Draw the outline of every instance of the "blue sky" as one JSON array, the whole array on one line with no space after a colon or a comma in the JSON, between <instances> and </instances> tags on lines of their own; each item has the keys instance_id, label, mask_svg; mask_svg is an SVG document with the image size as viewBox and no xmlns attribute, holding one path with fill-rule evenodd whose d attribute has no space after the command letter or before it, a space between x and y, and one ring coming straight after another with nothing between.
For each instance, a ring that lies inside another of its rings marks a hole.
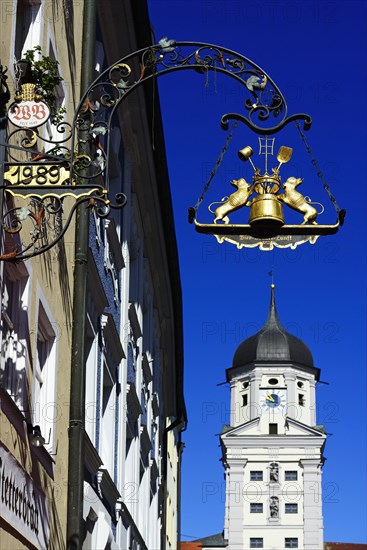
<instances>
[{"instance_id":1,"label":"blue sky","mask_svg":"<svg viewBox=\"0 0 367 550\"><path fill-rule=\"evenodd\" d=\"M220 127L220 117L227 112L242 112L244 89L231 79L209 73L208 88L204 77L187 71L161 77L159 84L177 234L183 290L185 354L185 391L189 422L184 438L186 446L183 459L182 503L182 538L188 540L222 531L224 518L223 479L218 433L228 420L229 392L227 385L220 386L238 344L261 327L267 316L270 294L269 270L274 269L278 312L284 327L304 340L313 353L315 365L321 369L321 379L330 385L318 384L318 422L330 433L325 452L323 507L325 523L325 541L365 542L366 492L365 468L366 458L366 252L366 51L366 1L256 0L250 2L231 0L149 0L149 9L157 40L165 36L181 41L209 42L234 50L251 59L272 77L287 100L289 113L306 112L313 116L313 125L306 137L340 206L347 209L346 223L337 235L320 238L315 245L306 244L293 251L287 249L270 252L244 249L240 251L230 244L217 244L214 237L197 234L187 222L187 207L194 205L228 135ZM212 201L232 192L228 182L234 177L251 176L251 169L237 159L237 150L250 144L257 154L257 137L243 126L239 126L223 163L212 183ZM294 157L287 167L290 175L301 175L304 179L302 192L325 204L328 200L295 129L291 128L277 136L276 146L285 145L295 148ZM335 222L332 213L324 222ZM209 486L213 494L204 493Z\"/></svg>"}]
</instances>

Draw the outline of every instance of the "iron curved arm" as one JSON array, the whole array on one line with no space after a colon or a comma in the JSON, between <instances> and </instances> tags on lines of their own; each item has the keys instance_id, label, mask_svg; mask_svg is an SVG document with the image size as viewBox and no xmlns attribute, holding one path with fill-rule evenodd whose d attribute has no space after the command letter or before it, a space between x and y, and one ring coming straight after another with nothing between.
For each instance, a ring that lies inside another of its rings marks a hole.
<instances>
[{"instance_id":1,"label":"iron curved arm","mask_svg":"<svg viewBox=\"0 0 367 550\"><path fill-rule=\"evenodd\" d=\"M223 129L230 118L234 118L244 123L254 132L261 135L269 135L277 132L290 122L296 120L303 120L305 131L311 126L311 116L304 114L296 114L288 117L288 108L284 97L274 81L257 65L247 58L236 52L213 44L198 42L179 42L163 40L158 44L141 49L122 58L104 71L91 85L82 98L76 110L73 125L73 143L71 149L73 155L80 149L77 144L90 140L97 144L99 159L94 159L94 167L89 174L89 178L103 175L108 188L108 165L107 160L110 148L111 120L114 113L121 103L126 98L142 83L162 75L180 70L193 70L204 75L209 71L216 71L232 78L245 88L247 96L244 105L246 114L228 114L223 116L222 121Z\"/></svg>"},{"instance_id":2,"label":"iron curved arm","mask_svg":"<svg viewBox=\"0 0 367 550\"><path fill-rule=\"evenodd\" d=\"M204 76L210 71L216 71L232 78L246 89L245 114L230 113L221 117L224 129L230 118L243 122L257 134L268 135L276 133L292 120L303 120L305 131L311 126L311 117L302 113L289 116L286 101L276 84L260 67L244 56L224 47L200 42L177 42L164 39L160 43L131 53L109 67L92 83L84 94L76 110L72 125L61 123L57 125L57 132L62 136L53 141L55 147L44 154L44 148L37 146L38 141L45 141L36 129L21 142L21 146L5 144L13 151L8 155L15 166L25 161L13 156L18 152L25 153L33 165L35 160L58 161L69 168L69 185L81 185L79 196L86 189L103 188L103 198L99 195L100 189L86 193L86 197L78 199L62 229L58 228L55 238L52 242L45 241L45 229L49 222L47 217L56 213L45 207L44 200L54 194L54 185L43 185L44 193L34 212L27 207L12 209L3 228L10 233L19 233L24 215L35 222L30 243L1 256L0 259L18 260L37 255L49 249L61 239L70 223L71 218L78 204L93 199L104 206L97 214L103 216L109 203L109 166L108 159L111 146L111 121L116 110L125 98L144 82L178 70L192 70ZM2 96L8 94L4 77L1 81ZM112 207L122 207L126 201L121 199ZM60 198L66 190L60 188ZM94 185L97 177L98 185Z\"/></svg>"},{"instance_id":3,"label":"iron curved arm","mask_svg":"<svg viewBox=\"0 0 367 550\"><path fill-rule=\"evenodd\" d=\"M273 80L254 62L238 53L223 47L207 43L197 42L175 42L170 46L163 47L158 44L141 49L122 58L104 71L91 85L82 98L76 110L74 126L85 109L85 103L98 86L112 85L119 89L119 93L113 100L113 104L107 105L114 110L125 97L134 89L143 82L157 76L180 70L186 70L190 69L200 73L205 73L210 70L219 72L227 75L244 85L252 99L248 100L245 106L252 116L260 109L267 109L268 119L271 113L275 118L283 113L282 121L287 118L287 107L285 99ZM116 80L113 73L120 68L126 73L121 72L121 81ZM254 124L252 125L256 131L263 128Z\"/></svg>"},{"instance_id":4,"label":"iron curved arm","mask_svg":"<svg viewBox=\"0 0 367 550\"><path fill-rule=\"evenodd\" d=\"M291 122L295 122L300 120L304 120L304 130L306 131L310 129L312 124L312 119L308 114L299 113L282 119L282 120L278 125L264 129L257 129L257 133L262 135L266 135L270 136L278 132ZM222 116L221 121L221 125L224 130L228 130L229 120L235 120L243 123L253 130L254 126L249 119L240 114L234 113L229 113Z\"/></svg>"}]
</instances>

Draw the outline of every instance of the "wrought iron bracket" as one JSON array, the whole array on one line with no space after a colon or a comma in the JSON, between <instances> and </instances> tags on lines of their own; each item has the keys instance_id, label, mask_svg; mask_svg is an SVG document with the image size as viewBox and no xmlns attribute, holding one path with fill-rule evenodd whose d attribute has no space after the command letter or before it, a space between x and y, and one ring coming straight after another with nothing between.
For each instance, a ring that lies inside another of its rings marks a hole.
<instances>
[{"instance_id":1,"label":"wrought iron bracket","mask_svg":"<svg viewBox=\"0 0 367 550\"><path fill-rule=\"evenodd\" d=\"M259 67L247 58L226 48L201 42L178 42L164 39L158 44L141 49L124 57L105 70L90 86L80 101L71 124L66 122L50 123L46 107L40 107L39 98L31 98L35 118L45 113L44 127L41 132L36 121L33 126L27 126L22 118L29 114L19 99L7 110L16 126L0 137L0 149L7 152L4 175L0 182L0 193L3 197L1 228L6 236L2 238L5 248L0 259L13 261L25 259L43 253L59 242L70 224L72 215L80 204L88 201L94 207L98 204L97 215L107 216L111 208L120 208L126 204L126 197L118 190L111 189L108 159L111 151L112 118L117 108L138 86L161 75L181 70L192 70L204 76L210 71L216 71L232 78L245 88L244 114L227 114L222 117L223 129L231 118L242 121L256 134L269 135L278 132L288 123L295 120L304 121L304 131L311 127L311 116L302 114L288 116L287 104L281 92L272 79ZM64 220L64 202L66 196L73 196L76 200ZM0 102L4 105L9 99L1 72ZM23 200L27 200L28 204L19 204Z\"/></svg>"}]
</instances>

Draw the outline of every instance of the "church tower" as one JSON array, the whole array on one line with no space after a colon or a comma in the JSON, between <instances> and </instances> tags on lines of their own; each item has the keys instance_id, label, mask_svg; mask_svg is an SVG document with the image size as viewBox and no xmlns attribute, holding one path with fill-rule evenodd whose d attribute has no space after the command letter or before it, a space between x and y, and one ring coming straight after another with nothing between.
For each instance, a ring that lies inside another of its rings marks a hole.
<instances>
[{"instance_id":1,"label":"church tower","mask_svg":"<svg viewBox=\"0 0 367 550\"><path fill-rule=\"evenodd\" d=\"M301 340L287 332L279 321L275 303L274 285L271 285L271 296L270 309L266 323L260 331L240 344L234 355L232 367L227 370L227 377L231 390L231 412L230 425L223 428L221 439L226 485L226 499L224 536L229 550L242 550L250 548L263 548L269 550L279 550L285 548L298 548L306 550L323 550L323 526L321 484L324 447L326 436L323 426L316 425L316 403L315 386L321 371L314 366L311 352Z\"/></svg>"}]
</instances>

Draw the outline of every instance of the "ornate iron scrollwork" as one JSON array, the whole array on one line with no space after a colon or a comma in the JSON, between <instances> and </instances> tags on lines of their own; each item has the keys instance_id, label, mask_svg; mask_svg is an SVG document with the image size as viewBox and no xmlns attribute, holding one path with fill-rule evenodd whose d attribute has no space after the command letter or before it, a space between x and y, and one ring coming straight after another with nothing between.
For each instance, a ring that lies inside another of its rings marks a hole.
<instances>
[{"instance_id":1,"label":"ornate iron scrollwork","mask_svg":"<svg viewBox=\"0 0 367 550\"><path fill-rule=\"evenodd\" d=\"M269 135L277 132L292 120L303 120L305 130L311 125L311 118L304 114L288 116L285 99L270 77L249 59L231 50L210 44L190 42L179 42L163 39L160 43L129 54L104 71L86 91L76 111L72 124L62 122L55 125L47 121L47 109L41 107L35 90L24 90L9 109L9 117L16 126L8 135L5 143L0 144L6 148L7 156L1 192L5 191L5 203L7 208L3 216L2 227L8 236L20 235L26 225L32 225L28 232L28 241L5 239L5 250L0 259L20 260L37 255L49 249L62 238L78 205L84 202L97 207L98 216L106 216L111 208L121 208L127 200L119 191L111 200L108 159L111 147L111 122L113 114L123 100L143 82L161 75L180 70L192 70L204 75L211 70L232 77L246 89L245 114L225 114L221 122L225 127L231 117L242 121L253 131L261 135ZM76 200L65 221L63 204L65 196L73 196ZM59 227L51 239L51 227ZM27 205L18 206L20 200L28 200ZM4 104L10 98L1 95ZM32 116L32 123L27 123L27 116ZM52 217L59 219L57 223L51 223ZM42 131L37 122L38 117L42 123ZM25 96L28 103L22 107Z\"/></svg>"},{"instance_id":2,"label":"ornate iron scrollwork","mask_svg":"<svg viewBox=\"0 0 367 550\"><path fill-rule=\"evenodd\" d=\"M245 114L227 114L222 117L222 124L225 128L232 117L244 122L256 134L269 135L279 131L290 122L296 120L304 121L304 129L311 127L311 117L305 113L288 116L286 101L277 86L263 70L247 58L233 51L210 44L190 42L178 42L162 39L158 45L145 48L126 56L104 71L85 93L76 111L73 124L74 130L72 151L78 151L78 142L87 135L94 148L89 168L93 168L91 177L103 175L107 188L108 182L108 165L107 161L110 149L111 119L119 104L142 83L158 76L180 70L193 70L201 75L211 71L222 73L234 79L246 89Z\"/></svg>"}]
</instances>

